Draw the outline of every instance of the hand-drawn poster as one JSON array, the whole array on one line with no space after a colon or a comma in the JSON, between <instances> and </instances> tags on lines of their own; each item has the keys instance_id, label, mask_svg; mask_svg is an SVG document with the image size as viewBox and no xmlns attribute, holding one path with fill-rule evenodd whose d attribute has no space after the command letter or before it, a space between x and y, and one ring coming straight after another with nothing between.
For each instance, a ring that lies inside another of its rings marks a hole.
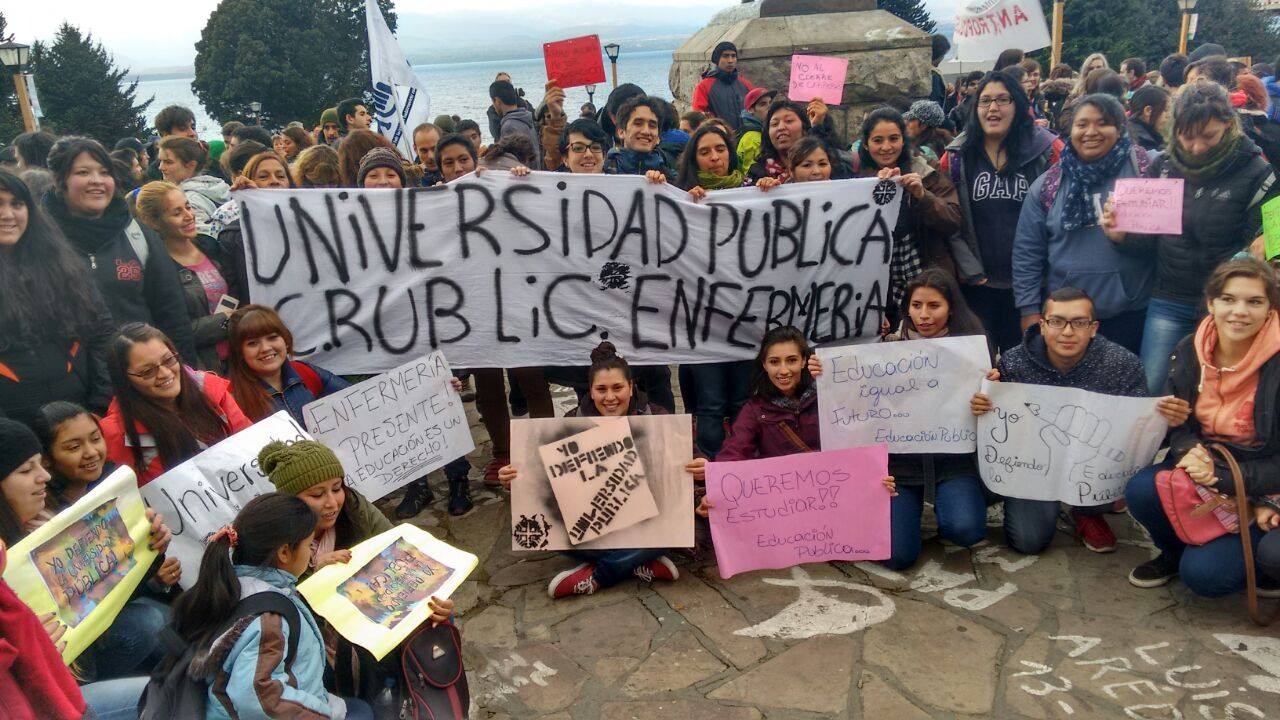
<instances>
[{"instance_id":1,"label":"hand-drawn poster","mask_svg":"<svg viewBox=\"0 0 1280 720\"><path fill-rule=\"evenodd\" d=\"M1151 463L1167 431L1167 423L1155 410L1158 399L1110 396L1076 389L1016 383L983 381L982 391L990 398L994 409L978 418L978 461L981 478L990 490L1002 496L1035 500L1057 500L1073 506L1096 506L1122 499L1125 485L1133 474Z\"/></svg>"},{"instance_id":2,"label":"hand-drawn poster","mask_svg":"<svg viewBox=\"0 0 1280 720\"><path fill-rule=\"evenodd\" d=\"M511 462L519 473L511 488L512 546L513 551L588 549L689 547L694 543L693 500L693 478L683 467L692 459L692 424L690 415L647 415L627 417L635 453L644 471L657 514L629 526L575 544L570 537L575 521L562 512L539 449L544 446L563 441L614 419L594 417L513 420L511 424Z\"/></svg>"},{"instance_id":3,"label":"hand-drawn poster","mask_svg":"<svg viewBox=\"0 0 1280 720\"><path fill-rule=\"evenodd\" d=\"M595 427L540 447L539 453L561 513L565 520L570 542L578 545L631 526L658 514L642 461L636 449L627 418L602 418Z\"/></svg>"},{"instance_id":4,"label":"hand-drawn poster","mask_svg":"<svg viewBox=\"0 0 1280 720\"><path fill-rule=\"evenodd\" d=\"M274 491L274 486L258 466L257 456L262 447L273 440L288 442L311 438L286 411L280 411L216 444L190 459L176 466L141 488L142 498L165 517L174 536L166 555L177 557L182 566L181 585L186 590L196 581L207 536L232 521L246 502L259 495Z\"/></svg>"},{"instance_id":5,"label":"hand-drawn poster","mask_svg":"<svg viewBox=\"0 0 1280 720\"><path fill-rule=\"evenodd\" d=\"M968 453L975 450L976 424L969 407L969 399L978 389L991 364L985 339L982 335L817 348L824 370L817 383L822 448L830 450L886 443L891 453Z\"/></svg>"},{"instance_id":6,"label":"hand-drawn poster","mask_svg":"<svg viewBox=\"0 0 1280 720\"><path fill-rule=\"evenodd\" d=\"M146 507L138 490L133 471L123 466L75 503L9 549L4 579L36 615L52 612L67 626L63 659L69 664L108 628L147 573L157 554L149 549L151 524L146 517Z\"/></svg>"},{"instance_id":7,"label":"hand-drawn poster","mask_svg":"<svg viewBox=\"0 0 1280 720\"><path fill-rule=\"evenodd\" d=\"M882 560L891 556L890 496L882 481L888 474L888 451L884 445L797 454L758 460L708 463L706 470L707 501L710 505L709 517L720 576L725 578L756 569L780 569L811 562Z\"/></svg>"},{"instance_id":8,"label":"hand-drawn poster","mask_svg":"<svg viewBox=\"0 0 1280 720\"><path fill-rule=\"evenodd\" d=\"M443 354L437 351L310 403L303 408L305 424L314 437L334 450L346 472L346 484L371 500L375 500L473 450L475 446L461 399L451 385L452 373Z\"/></svg>"},{"instance_id":9,"label":"hand-drawn poster","mask_svg":"<svg viewBox=\"0 0 1280 720\"><path fill-rule=\"evenodd\" d=\"M297 586L313 610L324 618L345 638L368 649L379 660L398 646L432 614L428 602L432 596L447 600L474 569L478 561L476 556L448 545L415 525L401 524L351 548L352 557L349 562L326 565Z\"/></svg>"}]
</instances>

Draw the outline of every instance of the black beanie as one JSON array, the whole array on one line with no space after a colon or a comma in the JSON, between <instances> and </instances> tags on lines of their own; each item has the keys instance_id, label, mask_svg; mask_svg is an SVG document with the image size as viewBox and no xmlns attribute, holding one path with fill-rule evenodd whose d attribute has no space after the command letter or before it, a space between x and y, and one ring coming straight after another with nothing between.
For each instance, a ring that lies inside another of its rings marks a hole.
<instances>
[{"instance_id":1,"label":"black beanie","mask_svg":"<svg viewBox=\"0 0 1280 720\"><path fill-rule=\"evenodd\" d=\"M33 457L41 452L41 446L33 431L24 424L7 418L0 418L0 481L5 478Z\"/></svg>"},{"instance_id":2,"label":"black beanie","mask_svg":"<svg viewBox=\"0 0 1280 720\"><path fill-rule=\"evenodd\" d=\"M712 52L711 59L712 64L718 65L721 54L726 51L732 51L736 54L738 53L738 49L734 43L727 41L722 41L716 45Z\"/></svg>"}]
</instances>

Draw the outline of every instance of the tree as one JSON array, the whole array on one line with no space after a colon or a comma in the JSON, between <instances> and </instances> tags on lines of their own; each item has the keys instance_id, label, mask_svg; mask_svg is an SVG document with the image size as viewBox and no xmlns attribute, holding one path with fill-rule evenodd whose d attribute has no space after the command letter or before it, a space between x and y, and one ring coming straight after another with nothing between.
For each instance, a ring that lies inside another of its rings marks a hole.
<instances>
[{"instance_id":1,"label":"tree","mask_svg":"<svg viewBox=\"0 0 1280 720\"><path fill-rule=\"evenodd\" d=\"M1176 50L1180 18L1176 0L1069 0L1064 6L1062 61L1078 70L1081 63L1090 53L1101 52L1106 56L1112 68L1118 71L1120 61L1130 57L1139 57L1156 64L1166 55ZM1052 17L1053 0L1041 0L1046 21ZM1047 62L1049 52L1048 48L1039 54L1042 62Z\"/></svg>"},{"instance_id":2,"label":"tree","mask_svg":"<svg viewBox=\"0 0 1280 720\"><path fill-rule=\"evenodd\" d=\"M925 5L924 0L877 0L877 7L890 13L910 23L926 33L934 33L936 25Z\"/></svg>"},{"instance_id":3,"label":"tree","mask_svg":"<svg viewBox=\"0 0 1280 720\"><path fill-rule=\"evenodd\" d=\"M1251 56L1254 62L1271 62L1280 51L1280 29L1273 18L1258 11L1251 0L1200 0L1195 10L1199 16L1196 38L1188 44L1192 48L1210 42L1222 45L1231 57Z\"/></svg>"},{"instance_id":4,"label":"tree","mask_svg":"<svg viewBox=\"0 0 1280 720\"><path fill-rule=\"evenodd\" d=\"M6 75L0 78L0 145L8 145L14 137L24 131L23 124L12 79ZM2 11L0 14L0 44L13 40L13 34L7 31L7 22Z\"/></svg>"},{"instance_id":5,"label":"tree","mask_svg":"<svg viewBox=\"0 0 1280 720\"><path fill-rule=\"evenodd\" d=\"M31 68L37 79L44 125L58 133L85 135L99 140L110 147L121 137L142 135L147 125L143 115L151 101L136 104L137 81L123 84L129 70L115 68L112 58L91 35L83 35L78 28L64 22L59 28L52 43L35 42L31 55Z\"/></svg>"},{"instance_id":6,"label":"tree","mask_svg":"<svg viewBox=\"0 0 1280 720\"><path fill-rule=\"evenodd\" d=\"M370 74L363 0L319 0L310 4L289 0L223 0L211 15L196 46L194 92L209 113L220 122L251 117L250 102L262 103L258 116L265 125L281 125L294 120L316 120L322 110L347 97L361 95L369 85ZM378 0L389 25L394 28L395 17L389 0Z\"/></svg>"}]
</instances>

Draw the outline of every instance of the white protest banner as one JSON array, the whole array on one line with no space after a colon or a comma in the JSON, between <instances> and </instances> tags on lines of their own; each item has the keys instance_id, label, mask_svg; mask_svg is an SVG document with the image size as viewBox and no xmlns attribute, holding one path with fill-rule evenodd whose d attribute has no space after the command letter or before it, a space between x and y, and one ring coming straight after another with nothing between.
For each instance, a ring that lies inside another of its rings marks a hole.
<instances>
[{"instance_id":1,"label":"white protest banner","mask_svg":"<svg viewBox=\"0 0 1280 720\"><path fill-rule=\"evenodd\" d=\"M975 62L993 60L1005 49L1018 48L1029 52L1049 46L1051 39L1039 0L964 0L956 13L953 40L956 61Z\"/></svg>"},{"instance_id":2,"label":"white protest banner","mask_svg":"<svg viewBox=\"0 0 1280 720\"><path fill-rule=\"evenodd\" d=\"M1077 389L1028 384L984 381L982 390L990 399L994 409L977 419L979 472L989 490L1006 497L1063 502L1073 506L1096 506L1122 499L1126 483L1133 474L1151 463L1168 429L1165 420L1156 412L1157 398L1139 398L1105 395Z\"/></svg>"},{"instance_id":3,"label":"white protest banner","mask_svg":"<svg viewBox=\"0 0 1280 720\"><path fill-rule=\"evenodd\" d=\"M163 515L174 536L166 554L179 559L182 569L181 586L187 590L196 581L207 535L232 522L246 502L259 495L275 491L274 486L258 466L257 455L264 446L274 440L290 443L312 437L285 411L281 411L233 435L169 470L140 488L146 504Z\"/></svg>"},{"instance_id":4,"label":"white protest banner","mask_svg":"<svg viewBox=\"0 0 1280 720\"><path fill-rule=\"evenodd\" d=\"M581 417L512 420L511 425L511 462L519 474L511 485L512 550L541 550L692 547L694 540L693 503L693 478L684 468L693 452L692 420L690 415L626 416L638 464L643 467L649 491L658 513L627 527L613 529L616 514L590 530L596 537L576 543L569 538L577 519L563 514L540 453L541 447L563 441L600 425L617 421L613 418ZM580 464L587 459L576 457L567 464Z\"/></svg>"},{"instance_id":5,"label":"white protest banner","mask_svg":"<svg viewBox=\"0 0 1280 720\"><path fill-rule=\"evenodd\" d=\"M237 193L244 233L248 280L254 300L276 308L293 333L297 353L341 373L378 373L439 348L455 367L516 367L536 365L580 365L602 338L611 340L631 363L692 363L753 358L767 326L795 324L815 343L875 338L883 315L900 187L892 181L858 179L779 187L764 193L754 187L715 191L700 203L667 184L655 185L640 177L533 172L526 177L492 171L431 188L396 190L319 189Z\"/></svg>"},{"instance_id":6,"label":"white protest banner","mask_svg":"<svg viewBox=\"0 0 1280 720\"><path fill-rule=\"evenodd\" d=\"M649 487L643 464L636 449L627 418L601 418L596 426L540 447L539 452L568 532L570 542L577 545L628 527L659 514Z\"/></svg>"},{"instance_id":7,"label":"white protest banner","mask_svg":"<svg viewBox=\"0 0 1280 720\"><path fill-rule=\"evenodd\" d=\"M404 158L416 158L416 149L413 144L412 131L419 124L430 121L430 97L412 70L374 0L366 0L366 18L370 65L373 88L375 129L395 145Z\"/></svg>"},{"instance_id":8,"label":"white protest banner","mask_svg":"<svg viewBox=\"0 0 1280 720\"><path fill-rule=\"evenodd\" d=\"M817 380L821 441L824 450L886 444L892 453L967 453L975 450L975 420L969 408L969 399L978 389L991 363L984 336L964 336L934 339L818 348L816 352L824 370Z\"/></svg>"},{"instance_id":9,"label":"white protest banner","mask_svg":"<svg viewBox=\"0 0 1280 720\"><path fill-rule=\"evenodd\" d=\"M451 385L452 374L443 354L437 351L306 405L303 409L304 421L314 437L335 451L346 472L346 484L371 500L375 500L473 450L475 446L460 397Z\"/></svg>"}]
</instances>

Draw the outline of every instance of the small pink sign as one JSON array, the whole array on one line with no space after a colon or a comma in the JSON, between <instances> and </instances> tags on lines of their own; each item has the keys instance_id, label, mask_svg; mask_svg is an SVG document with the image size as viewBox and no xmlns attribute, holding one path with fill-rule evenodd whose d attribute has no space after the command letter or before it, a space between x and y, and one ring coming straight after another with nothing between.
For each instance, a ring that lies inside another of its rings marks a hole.
<instances>
[{"instance_id":1,"label":"small pink sign","mask_svg":"<svg viewBox=\"0 0 1280 720\"><path fill-rule=\"evenodd\" d=\"M707 501L711 505L710 521L720 575L725 578L756 569L780 569L812 562L882 560L891 556L890 497L882 482L887 473L887 446L879 445L745 461L708 463L706 470Z\"/></svg>"},{"instance_id":2,"label":"small pink sign","mask_svg":"<svg viewBox=\"0 0 1280 720\"><path fill-rule=\"evenodd\" d=\"M1165 179L1135 179L1117 179L1111 199L1114 205L1118 230L1138 234L1161 234L1180 235L1182 231L1182 215L1184 180L1179 178Z\"/></svg>"},{"instance_id":3,"label":"small pink sign","mask_svg":"<svg viewBox=\"0 0 1280 720\"><path fill-rule=\"evenodd\" d=\"M791 100L806 103L820 97L826 104L837 105L841 103L847 70L849 60L844 58L804 55L792 55L791 72L788 96Z\"/></svg>"}]
</instances>

